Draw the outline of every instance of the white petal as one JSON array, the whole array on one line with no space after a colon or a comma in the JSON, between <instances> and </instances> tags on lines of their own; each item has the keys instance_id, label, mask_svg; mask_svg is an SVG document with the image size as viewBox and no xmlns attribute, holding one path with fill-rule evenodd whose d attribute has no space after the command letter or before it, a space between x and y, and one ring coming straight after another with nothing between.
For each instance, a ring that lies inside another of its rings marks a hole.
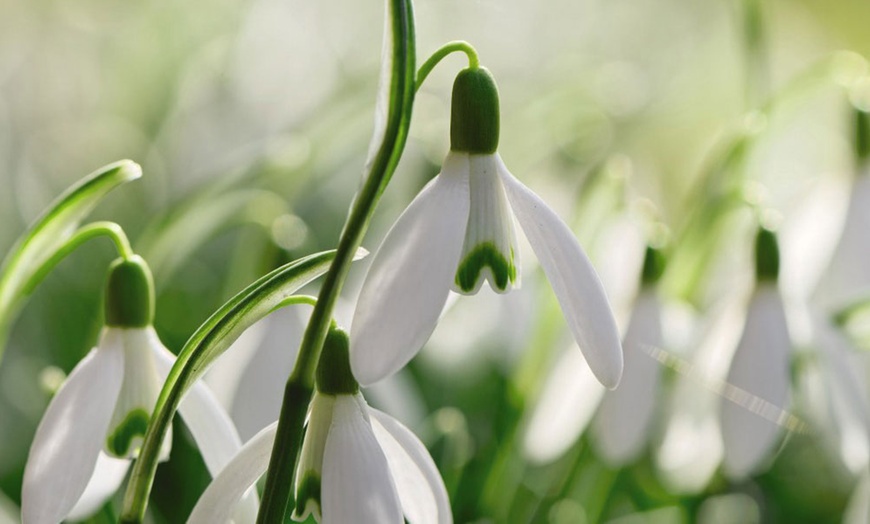
<instances>
[{"instance_id":1,"label":"white petal","mask_svg":"<svg viewBox=\"0 0 870 524\"><path fill-rule=\"evenodd\" d=\"M240 437L229 416L211 392L201 381L197 381L187 391L179 406L178 410L195 441L207 468L213 477L219 474L234 457L242 446ZM151 347L162 376L164 380L176 358L162 345L153 329L150 329ZM255 522L259 506L256 494L252 491L245 496L234 517L236 524Z\"/></svg>"},{"instance_id":2,"label":"white petal","mask_svg":"<svg viewBox=\"0 0 870 524\"><path fill-rule=\"evenodd\" d=\"M435 464L422 442L406 427L388 415L373 408L369 408L370 419L375 436L386 456L390 471L398 491L404 515L410 524L449 524L453 522L451 509L445 485Z\"/></svg>"},{"instance_id":3,"label":"white petal","mask_svg":"<svg viewBox=\"0 0 870 524\"><path fill-rule=\"evenodd\" d=\"M646 348L650 346L658 348L662 346L661 306L653 290L644 290L638 298L624 337L625 363L625 374L620 387L605 394L593 426L597 447L607 461L614 466L621 466L635 459L640 453L645 445L653 417L662 369L661 365L649 355Z\"/></svg>"},{"instance_id":4,"label":"white petal","mask_svg":"<svg viewBox=\"0 0 870 524\"><path fill-rule=\"evenodd\" d=\"M815 298L822 307L842 307L855 300L865 297L870 287L870 266L866 262L870 256L870 243L866 242L866 233L870 227L870 173L860 173L854 183L846 217L842 232L827 269L821 280Z\"/></svg>"},{"instance_id":5,"label":"white petal","mask_svg":"<svg viewBox=\"0 0 870 524\"><path fill-rule=\"evenodd\" d=\"M523 444L524 452L530 461L540 464L551 462L561 456L576 442L587 426L606 391L596 379L583 357L572 345L559 355L529 420Z\"/></svg>"},{"instance_id":6,"label":"white petal","mask_svg":"<svg viewBox=\"0 0 870 524\"><path fill-rule=\"evenodd\" d=\"M49 405L37 429L26 464L22 492L22 519L25 524L55 524L65 517L83 493L94 470L98 456L104 442L123 377L123 354L120 347L120 340L114 330L106 329L99 348L91 351L75 368Z\"/></svg>"},{"instance_id":7,"label":"white petal","mask_svg":"<svg viewBox=\"0 0 870 524\"><path fill-rule=\"evenodd\" d=\"M870 521L870 471L865 471L856 485L844 512L843 519L843 524L865 524Z\"/></svg>"},{"instance_id":8,"label":"white petal","mask_svg":"<svg viewBox=\"0 0 870 524\"><path fill-rule=\"evenodd\" d=\"M121 336L124 358L124 376L122 386L116 403L104 449L110 456L131 459L138 455L145 432L165 378L158 371L152 349L154 343L161 345L152 327L145 328L117 329ZM172 438L168 436L164 441L160 451L160 460L168 460Z\"/></svg>"},{"instance_id":9,"label":"white petal","mask_svg":"<svg viewBox=\"0 0 870 524\"><path fill-rule=\"evenodd\" d=\"M416 354L432 333L443 308L454 277L464 237L469 205L468 170L468 155L450 153L447 157L441 173L419 194L389 231L374 260L362 288L353 321L350 352L353 373L362 385L369 385L397 371Z\"/></svg>"},{"instance_id":10,"label":"white petal","mask_svg":"<svg viewBox=\"0 0 870 524\"><path fill-rule=\"evenodd\" d=\"M490 288L498 293L507 293L513 288L519 286L519 252L517 245L512 216L498 172L499 164L494 155L476 155L470 155L469 183L470 191L470 208L464 243L452 289L458 293L472 295L478 292L484 280L488 281Z\"/></svg>"},{"instance_id":11,"label":"white petal","mask_svg":"<svg viewBox=\"0 0 870 524\"><path fill-rule=\"evenodd\" d=\"M315 392L311 402L305 435L297 466L295 481L295 494L296 500L292 519L303 522L311 512L317 521L321 521L321 512L319 496L322 477L322 470L326 441L332 423L334 407L336 397L332 395L325 395L319 392ZM311 487L306 485L309 481L318 484L318 489L313 493L303 493L302 490ZM318 500L309 499L309 495L318 495Z\"/></svg>"},{"instance_id":12,"label":"white petal","mask_svg":"<svg viewBox=\"0 0 870 524\"><path fill-rule=\"evenodd\" d=\"M322 524L343 524L352 522L358 524L399 524L403 522L401 507L395 485L389 470L387 460L375 436L367 415L365 402L359 396L339 395L335 402L333 423L327 438L323 467L322 492Z\"/></svg>"},{"instance_id":13,"label":"white petal","mask_svg":"<svg viewBox=\"0 0 870 524\"><path fill-rule=\"evenodd\" d=\"M233 514L235 507L242 497L267 469L277 430L277 422L264 429L245 444L239 452L213 480L198 501L188 520L188 524L219 524L228 522Z\"/></svg>"},{"instance_id":14,"label":"white petal","mask_svg":"<svg viewBox=\"0 0 870 524\"><path fill-rule=\"evenodd\" d=\"M781 297L773 284L761 284L750 302L743 334L736 350L728 376L721 414L724 450L723 470L733 479L741 479L761 468L764 459L772 452L783 430L772 418L777 418L776 411L784 409L788 398L789 382L789 360L791 344Z\"/></svg>"},{"instance_id":15,"label":"white petal","mask_svg":"<svg viewBox=\"0 0 870 524\"><path fill-rule=\"evenodd\" d=\"M534 193L514 178L496 154L500 167L500 175L513 210L526 236L541 264L553 288L567 322L587 362L595 375L602 384L611 389L617 387L622 374L623 358L618 329L603 287L591 263L581 248L575 236L565 223Z\"/></svg>"},{"instance_id":16,"label":"white petal","mask_svg":"<svg viewBox=\"0 0 870 524\"><path fill-rule=\"evenodd\" d=\"M68 520L83 520L98 511L119 488L125 477L131 463L130 460L114 458L100 451L94 472L84 492L74 507L67 516Z\"/></svg>"}]
</instances>

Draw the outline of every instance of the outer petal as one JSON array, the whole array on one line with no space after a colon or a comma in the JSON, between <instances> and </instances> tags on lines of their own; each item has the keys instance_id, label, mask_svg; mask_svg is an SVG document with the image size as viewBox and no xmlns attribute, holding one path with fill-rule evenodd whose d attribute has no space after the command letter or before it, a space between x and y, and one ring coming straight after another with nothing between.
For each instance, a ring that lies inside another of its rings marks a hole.
<instances>
[{"instance_id":1,"label":"outer petal","mask_svg":"<svg viewBox=\"0 0 870 524\"><path fill-rule=\"evenodd\" d=\"M572 347L565 349L558 358L530 418L523 444L525 454L532 461L539 464L552 462L566 452L585 430L605 392L604 388L598 382L580 353Z\"/></svg>"},{"instance_id":2,"label":"outer petal","mask_svg":"<svg viewBox=\"0 0 870 524\"><path fill-rule=\"evenodd\" d=\"M240 437L229 416L208 388L200 380L190 388L179 405L179 412L195 440L206 466L213 477L219 474L237 453L242 446ZM162 379L165 379L175 359L171 352L162 345L153 329L145 331L151 339L151 347ZM258 498L252 490L244 498L235 516L236 523L255 522L258 509Z\"/></svg>"},{"instance_id":3,"label":"outer petal","mask_svg":"<svg viewBox=\"0 0 870 524\"><path fill-rule=\"evenodd\" d=\"M843 524L865 524L870 521L870 471L865 471L859 480L855 487L847 505L843 517Z\"/></svg>"},{"instance_id":4,"label":"outer petal","mask_svg":"<svg viewBox=\"0 0 870 524\"><path fill-rule=\"evenodd\" d=\"M661 365L646 352L646 347L662 347L661 305L653 290L644 290L638 298L624 338L625 358L625 374L621 387L606 393L593 425L597 446L607 460L615 466L620 466L633 460L642 450L646 442L653 416L662 369Z\"/></svg>"},{"instance_id":5,"label":"outer petal","mask_svg":"<svg viewBox=\"0 0 870 524\"><path fill-rule=\"evenodd\" d=\"M469 208L468 155L450 153L445 160L442 172L419 194L389 231L374 260L362 288L353 321L350 354L353 373L362 385L370 385L397 371L409 361L428 339L434 329L452 284L463 243Z\"/></svg>"},{"instance_id":6,"label":"outer petal","mask_svg":"<svg viewBox=\"0 0 870 524\"><path fill-rule=\"evenodd\" d=\"M372 426L376 438L385 454L394 481L396 485L404 514L410 524L449 524L453 522L451 509L445 485L435 464L422 442L406 427L390 416L373 408L369 408Z\"/></svg>"},{"instance_id":7,"label":"outer petal","mask_svg":"<svg viewBox=\"0 0 870 524\"><path fill-rule=\"evenodd\" d=\"M324 456L321 500L322 504L322 524L343 524L352 522L358 524L401 524L403 520L399 497L384 454L375 436L366 412L367 406L360 396L339 395L335 402L333 423L328 436Z\"/></svg>"},{"instance_id":8,"label":"outer petal","mask_svg":"<svg viewBox=\"0 0 870 524\"><path fill-rule=\"evenodd\" d=\"M602 384L611 389L617 386L622 375L623 358L618 329L603 287L591 263L583 251L571 230L538 196L513 176L497 155L500 175L513 210L544 270L553 288L567 322L587 362L595 375Z\"/></svg>"},{"instance_id":9,"label":"outer petal","mask_svg":"<svg viewBox=\"0 0 870 524\"><path fill-rule=\"evenodd\" d=\"M277 430L277 421L250 439L234 458L219 473L201 496L188 520L188 524L221 524L229 521L236 505L247 491L267 469Z\"/></svg>"},{"instance_id":10,"label":"outer petal","mask_svg":"<svg viewBox=\"0 0 870 524\"><path fill-rule=\"evenodd\" d=\"M118 489L123 481L132 461L124 459L118 459L101 452L98 456L94 472L84 492L67 517L70 520L83 520L98 511Z\"/></svg>"},{"instance_id":11,"label":"outer petal","mask_svg":"<svg viewBox=\"0 0 870 524\"><path fill-rule=\"evenodd\" d=\"M75 368L49 405L37 429L25 469L22 491L22 521L26 524L55 524L65 518L83 493L94 471L98 456L103 445L123 378L123 356L118 335L114 330L105 330L99 348L91 351Z\"/></svg>"},{"instance_id":12,"label":"outer petal","mask_svg":"<svg viewBox=\"0 0 870 524\"><path fill-rule=\"evenodd\" d=\"M740 479L756 471L764 459L774 448L783 429L775 422L778 415L774 411L781 411L788 399L789 383L789 359L791 344L781 297L775 286L767 284L759 287L751 300L743 333L734 356L727 380L728 386L724 392L726 398L722 402L722 426L724 450L723 464L726 474L735 479Z\"/></svg>"}]
</instances>

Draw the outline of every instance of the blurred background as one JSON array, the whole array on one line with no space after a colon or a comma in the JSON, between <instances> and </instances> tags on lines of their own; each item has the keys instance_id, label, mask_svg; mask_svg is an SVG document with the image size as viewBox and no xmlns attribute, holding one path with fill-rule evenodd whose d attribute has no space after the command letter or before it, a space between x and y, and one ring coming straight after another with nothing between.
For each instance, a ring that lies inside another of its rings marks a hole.
<instances>
[{"instance_id":1,"label":"blurred background","mask_svg":"<svg viewBox=\"0 0 870 524\"><path fill-rule=\"evenodd\" d=\"M837 251L862 166L855 154L855 110L867 109L870 4L862 0L550 1L420 0L416 4L418 64L449 39L469 40L500 85L502 115L500 154L514 174L548 201L572 227L601 274L623 332L636 305L645 245L660 247L669 261L655 292L662 305L662 342L643 355L656 377L640 446L627 458L607 454L608 430L594 431L604 393L591 379L531 251L523 247L523 288L504 298L485 291L452 304L423 353L402 374L367 393L369 400L401 419L427 443L447 483L457 522L722 522L869 522L867 395L844 399L836 391L841 365L827 364L806 320L789 312L793 348L789 399L777 444L749 478L733 479L723 472L718 412L727 364L740 336L753 283L753 235L758 222L779 230L782 252L780 287L788 308L816 307ZM0 253L6 254L20 234L62 190L100 166L125 157L142 164L144 177L111 193L91 216L119 222L154 271L159 294L155 329L173 352L223 302L267 270L303 255L334 247L360 177L371 131L383 26L382 2L271 0L110 1L0 0ZM102 289L107 265L115 256L109 243L95 240L68 257L32 295L14 325L0 369L0 511L15 523L29 443L53 391L95 342L102 322ZM304 324L304 311L287 311L255 327L208 377L247 438L277 418L280 395ZM449 145L450 88L465 59L457 55L442 62L418 93L408 147L363 245L373 252L391 223L438 169ZM150 515L153 522L183 522L209 478L188 432L176 429L171 460L158 473ZM859 325L836 333L849 341L843 356L858 392L867 393L868 365ZM337 320L347 327L365 263L355 265ZM870 280L845 283L870 299ZM844 305L831 297L822 313L834 316ZM111 520L111 508L92 521Z\"/></svg>"}]
</instances>

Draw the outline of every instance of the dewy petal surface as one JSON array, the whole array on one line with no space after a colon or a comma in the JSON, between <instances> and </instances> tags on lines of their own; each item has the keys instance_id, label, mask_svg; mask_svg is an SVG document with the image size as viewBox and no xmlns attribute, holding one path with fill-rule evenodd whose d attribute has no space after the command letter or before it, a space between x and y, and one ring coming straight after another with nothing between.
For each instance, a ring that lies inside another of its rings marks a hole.
<instances>
[{"instance_id":1,"label":"dewy petal surface","mask_svg":"<svg viewBox=\"0 0 870 524\"><path fill-rule=\"evenodd\" d=\"M788 398L789 384L789 360L791 344L781 297L774 284L761 284L751 299L742 336L735 353L727 379L730 388L735 388L736 397L730 400L723 398L721 414L724 450L723 464L726 474L735 479L741 479L754 472L760 467L762 462L773 450L783 429L775 422L770 420L773 410L784 409Z\"/></svg>"},{"instance_id":2,"label":"dewy petal surface","mask_svg":"<svg viewBox=\"0 0 870 524\"><path fill-rule=\"evenodd\" d=\"M406 427L390 416L373 408L369 408L370 419L374 433L387 459L390 471L396 486L404 515L410 524L449 524L453 522L451 509L445 485L435 464L422 442Z\"/></svg>"},{"instance_id":3,"label":"dewy petal surface","mask_svg":"<svg viewBox=\"0 0 870 524\"><path fill-rule=\"evenodd\" d=\"M102 448L123 377L123 357L119 335L116 330L106 329L103 334L98 348L90 352L75 368L49 405L37 429L25 468L22 492L22 520L24 524L55 524L64 519L84 492L95 468L98 455Z\"/></svg>"},{"instance_id":4,"label":"dewy petal surface","mask_svg":"<svg viewBox=\"0 0 870 524\"><path fill-rule=\"evenodd\" d=\"M647 439L655 408L662 368L660 363L648 354L647 346L658 348L662 346L661 305L654 291L646 288L638 297L624 337L625 369L622 385L617 390L606 392L593 425L597 447L604 457L614 466L620 466L633 460L640 454Z\"/></svg>"},{"instance_id":5,"label":"dewy petal surface","mask_svg":"<svg viewBox=\"0 0 870 524\"><path fill-rule=\"evenodd\" d=\"M619 384L623 369L623 358L618 329L603 287L595 270L570 229L538 196L513 176L504 165L499 156L495 155L499 165L499 172L512 208L531 246L539 260L553 288L567 322L591 370L602 384L612 390Z\"/></svg>"},{"instance_id":6,"label":"dewy petal surface","mask_svg":"<svg viewBox=\"0 0 870 524\"><path fill-rule=\"evenodd\" d=\"M196 381L186 393L179 406L178 410L195 441L207 468L213 477L217 476L236 455L242 446L241 440L236 429L229 416L216 398L202 381ZM164 382L176 358L160 341L153 329L149 328L145 333L161 377ZM255 522L259 506L257 494L252 491L246 494L238 508L234 518L237 524L248 522Z\"/></svg>"},{"instance_id":7,"label":"dewy petal surface","mask_svg":"<svg viewBox=\"0 0 870 524\"><path fill-rule=\"evenodd\" d=\"M86 487L84 492L67 517L70 521L83 520L97 512L118 489L122 483L131 464L129 460L111 457L103 452L99 452L94 472Z\"/></svg>"},{"instance_id":8,"label":"dewy petal surface","mask_svg":"<svg viewBox=\"0 0 870 524\"><path fill-rule=\"evenodd\" d=\"M401 524L403 520L401 507L395 485L389 470L387 460L375 436L366 412L368 408L361 396L339 395L335 402L333 423L328 434L324 457L322 487L322 524Z\"/></svg>"},{"instance_id":9,"label":"dewy petal surface","mask_svg":"<svg viewBox=\"0 0 870 524\"><path fill-rule=\"evenodd\" d=\"M414 200L390 230L376 255L362 288L353 320L350 353L353 372L360 384L369 385L391 375L409 362L431 335L443 308L454 277L463 242L469 208L468 155L450 153L445 160L442 171Z\"/></svg>"},{"instance_id":10,"label":"dewy petal surface","mask_svg":"<svg viewBox=\"0 0 870 524\"><path fill-rule=\"evenodd\" d=\"M188 524L222 524L228 522L233 515L235 507L242 497L267 469L277 430L277 422L264 429L248 441L239 452L213 480L198 501L188 520Z\"/></svg>"}]
</instances>

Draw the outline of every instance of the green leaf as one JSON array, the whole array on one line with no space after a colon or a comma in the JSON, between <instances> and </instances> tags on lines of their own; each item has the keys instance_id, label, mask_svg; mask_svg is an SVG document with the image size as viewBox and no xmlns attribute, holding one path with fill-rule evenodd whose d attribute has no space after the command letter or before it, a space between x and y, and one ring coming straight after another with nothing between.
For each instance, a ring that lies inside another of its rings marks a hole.
<instances>
[{"instance_id":1,"label":"green leaf","mask_svg":"<svg viewBox=\"0 0 870 524\"><path fill-rule=\"evenodd\" d=\"M69 188L54 202L47 209L20 238L7 255L0 270L0 357L2 357L6 334L23 300L36 284L32 280L37 276L44 276L43 267L51 262L55 255L76 232L81 222L96 206L104 196L117 186L141 177L141 166L129 160L122 160L99 169Z\"/></svg>"},{"instance_id":2,"label":"green leaf","mask_svg":"<svg viewBox=\"0 0 870 524\"><path fill-rule=\"evenodd\" d=\"M217 357L221 355L246 329L282 305L297 290L315 278L325 273L335 256L335 250L308 256L282 266L256 281L227 302L199 327L182 349L161 391L138 459L135 464L125 499L125 518L134 521L139 520L131 514L142 515L151 488L159 457L160 445L167 432L173 417L186 391ZM364 250L359 250L354 259L359 259L366 254Z\"/></svg>"}]
</instances>

